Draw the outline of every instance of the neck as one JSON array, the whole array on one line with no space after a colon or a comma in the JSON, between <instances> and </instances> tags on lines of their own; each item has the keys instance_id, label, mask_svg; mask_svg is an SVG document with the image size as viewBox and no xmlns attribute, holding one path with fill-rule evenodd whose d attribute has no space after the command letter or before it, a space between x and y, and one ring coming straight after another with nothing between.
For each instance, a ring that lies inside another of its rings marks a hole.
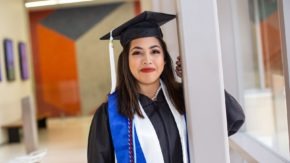
<instances>
[{"instance_id":1,"label":"neck","mask_svg":"<svg viewBox=\"0 0 290 163\"><path fill-rule=\"evenodd\" d=\"M160 82L159 80L151 84L139 84L140 89L140 93L150 98L151 100L154 96L155 98L155 95L157 91L160 86Z\"/></svg>"}]
</instances>

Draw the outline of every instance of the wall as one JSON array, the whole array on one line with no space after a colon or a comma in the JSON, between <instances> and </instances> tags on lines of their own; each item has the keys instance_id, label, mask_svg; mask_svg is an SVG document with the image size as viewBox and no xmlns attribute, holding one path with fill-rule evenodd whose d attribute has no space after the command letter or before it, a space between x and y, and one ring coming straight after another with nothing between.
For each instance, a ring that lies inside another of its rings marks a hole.
<instances>
[{"instance_id":1,"label":"wall","mask_svg":"<svg viewBox=\"0 0 290 163\"><path fill-rule=\"evenodd\" d=\"M0 34L1 43L0 50L0 66L2 78L2 81L0 81L0 126L4 125L11 122L15 121L21 118L21 99L26 96L35 97L33 96L32 81L31 63L30 48L30 43L28 34L27 14L22 1L16 0L0 0L0 19L1 23ZM3 40L5 38L10 38L13 42L14 59L15 71L15 80L8 82L6 77L4 57ZM18 52L17 45L19 41L26 43L27 47L27 51L29 66L29 80L21 80L19 62ZM4 130L0 130L0 144L4 142L7 138Z\"/></svg>"},{"instance_id":2,"label":"wall","mask_svg":"<svg viewBox=\"0 0 290 163\"><path fill-rule=\"evenodd\" d=\"M96 110L97 106L104 102L110 89L110 75L108 45L108 41L100 41L99 38L135 15L140 10L138 2L126 2L122 3L114 3L77 7L45 10L31 11L30 14L31 35L33 46L33 55L35 79L35 83L37 99L38 113L48 116L75 116L81 113L85 115L92 113ZM119 41L115 41L115 46L116 62L120 51Z\"/></svg>"},{"instance_id":3,"label":"wall","mask_svg":"<svg viewBox=\"0 0 290 163\"><path fill-rule=\"evenodd\" d=\"M80 95L82 103L82 110L83 114L93 113L99 105L106 100L106 96L110 91L111 84L110 75L109 54L108 49L108 41L99 40L100 37L106 34L111 30L133 17L135 15L134 10L134 3L123 3L94 26L87 32L83 36L78 39L76 45L77 53L78 68L78 72L80 87ZM118 57L121 51L121 47L118 41L114 41L114 47L115 61L117 64Z\"/></svg>"},{"instance_id":4,"label":"wall","mask_svg":"<svg viewBox=\"0 0 290 163\"><path fill-rule=\"evenodd\" d=\"M37 98L37 105L38 113L45 116L62 115L76 115L80 112L77 73L74 40L58 31L66 31L65 28L57 26L60 22L64 22L58 19L54 21L57 14L52 10L50 11L30 12L30 26L32 45L32 51L35 80L35 85Z\"/></svg>"}]
</instances>

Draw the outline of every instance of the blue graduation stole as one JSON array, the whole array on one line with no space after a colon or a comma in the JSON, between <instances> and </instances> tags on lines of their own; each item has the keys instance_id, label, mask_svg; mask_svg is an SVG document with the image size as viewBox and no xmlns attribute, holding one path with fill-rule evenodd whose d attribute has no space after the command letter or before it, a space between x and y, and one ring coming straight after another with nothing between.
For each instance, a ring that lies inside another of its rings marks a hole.
<instances>
[{"instance_id":1,"label":"blue graduation stole","mask_svg":"<svg viewBox=\"0 0 290 163\"><path fill-rule=\"evenodd\" d=\"M134 163L146 163L146 161L142 150L138 139L136 131L133 124L129 122L129 119L123 115L120 114L118 110L118 99L117 92L114 92L108 96L108 112L109 124L113 143L114 149L116 155L117 163L131 163L132 160L130 160L130 155L134 157ZM133 134L131 135L133 142L133 154L130 154L129 146L129 126L130 124L133 129Z\"/></svg>"}]
</instances>

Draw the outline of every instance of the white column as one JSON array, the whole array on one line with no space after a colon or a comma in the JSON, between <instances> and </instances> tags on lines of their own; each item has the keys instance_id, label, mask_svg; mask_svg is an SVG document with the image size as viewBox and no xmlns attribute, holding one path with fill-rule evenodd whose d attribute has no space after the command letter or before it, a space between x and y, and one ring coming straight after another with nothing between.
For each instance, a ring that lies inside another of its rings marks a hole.
<instances>
[{"instance_id":1,"label":"white column","mask_svg":"<svg viewBox=\"0 0 290 163\"><path fill-rule=\"evenodd\" d=\"M224 83L225 89L233 95L239 102L243 101L243 92L242 87L240 82L238 82L242 80L241 74L242 76L241 69L241 61L238 61L238 54L240 53L236 53L235 39L234 34L235 36L234 29L234 24L233 19L234 21L234 16L231 3L232 3L231 0L219 0L218 3L218 13L221 43L222 61L223 65ZM240 153L239 153L232 148L230 148L230 162L233 163L243 163L244 159L240 156Z\"/></svg>"},{"instance_id":2,"label":"white column","mask_svg":"<svg viewBox=\"0 0 290 163\"><path fill-rule=\"evenodd\" d=\"M227 133L224 91L222 65L221 50L217 12L217 2L214 0L204 0L200 1L194 0L190 0L186 1L177 1L178 20L182 54L182 58L184 74L183 79L186 103L190 153L190 158L192 163L210 163L214 162L219 163L229 163L229 153Z\"/></svg>"},{"instance_id":3,"label":"white column","mask_svg":"<svg viewBox=\"0 0 290 163\"><path fill-rule=\"evenodd\" d=\"M278 7L280 16L281 34L282 42L281 40L282 45L283 61L284 70L285 82L285 88L287 104L287 109L288 127L288 131L289 149L290 149L290 103L290 1L288 0L278 0Z\"/></svg>"},{"instance_id":4,"label":"white column","mask_svg":"<svg viewBox=\"0 0 290 163\"><path fill-rule=\"evenodd\" d=\"M240 96L241 90L239 90L240 87L239 82L243 79L238 75L242 75L238 72L239 64L237 54L235 49L235 45L234 28L233 15L231 3L231 0L219 0L218 3L218 13L219 23L220 33L221 43L222 61L223 65L224 83L225 89L231 93L236 99L241 99Z\"/></svg>"}]
</instances>

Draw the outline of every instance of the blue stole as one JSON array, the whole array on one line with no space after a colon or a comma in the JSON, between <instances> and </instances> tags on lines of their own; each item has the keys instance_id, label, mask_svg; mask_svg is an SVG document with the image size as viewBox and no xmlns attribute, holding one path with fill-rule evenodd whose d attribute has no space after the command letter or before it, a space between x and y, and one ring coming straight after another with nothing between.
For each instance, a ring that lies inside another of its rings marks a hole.
<instances>
[{"instance_id":1,"label":"blue stole","mask_svg":"<svg viewBox=\"0 0 290 163\"><path fill-rule=\"evenodd\" d=\"M129 123L129 119L123 115L120 114L118 110L118 99L117 92L114 92L108 96L108 113L109 123L113 144L115 153L117 161L117 163L130 163L129 142L129 125L131 124L132 130L133 130L133 134L131 136L133 140L133 152L134 160L132 161L139 163L146 163L146 161L142 150L139 142L135 128L133 122Z\"/></svg>"}]
</instances>

